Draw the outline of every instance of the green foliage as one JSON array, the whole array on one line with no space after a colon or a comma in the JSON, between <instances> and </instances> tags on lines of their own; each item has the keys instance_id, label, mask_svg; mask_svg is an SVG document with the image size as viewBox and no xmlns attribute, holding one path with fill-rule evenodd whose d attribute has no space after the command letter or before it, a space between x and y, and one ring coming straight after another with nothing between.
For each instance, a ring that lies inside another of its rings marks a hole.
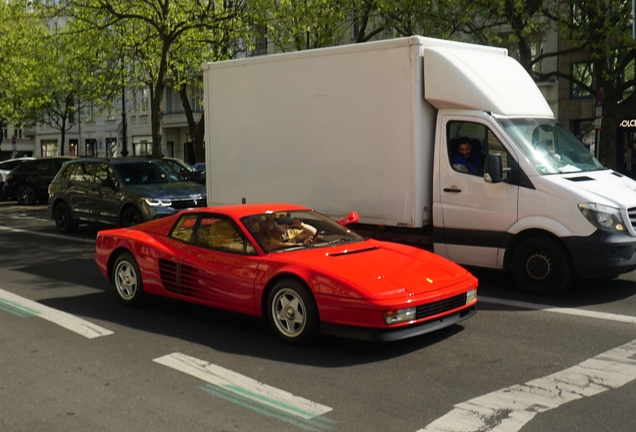
<instances>
[{"instance_id":1,"label":"green foliage","mask_svg":"<svg viewBox=\"0 0 636 432\"><path fill-rule=\"evenodd\" d=\"M32 10L26 9L23 1L10 0L0 2L0 57L0 83L0 119L7 120L15 124L20 124L27 119L28 112L42 103L48 97L41 89L40 83L42 78L43 69L47 66L44 60L46 51L43 41L47 31L43 21L36 16Z\"/></svg>"},{"instance_id":2,"label":"green foliage","mask_svg":"<svg viewBox=\"0 0 636 432\"><path fill-rule=\"evenodd\" d=\"M229 52L233 37L242 26L241 16L246 9L245 1L199 0L69 0L59 11L60 16L68 16L81 23L86 28L92 28L112 35L112 46L108 48L118 52L122 61L121 73L128 85L147 87L150 91L150 102L154 157L161 156L162 122L161 104L167 80L174 79L179 84L193 80L187 75L194 70L194 63L199 63L198 72L204 56L218 53L221 58Z\"/></svg>"},{"instance_id":3,"label":"green foliage","mask_svg":"<svg viewBox=\"0 0 636 432\"><path fill-rule=\"evenodd\" d=\"M283 51L317 48L339 44L348 26L347 19L350 11L347 7L347 2L335 2L328 0L271 0L252 4L255 12L254 21L255 29L267 29L267 37L272 40Z\"/></svg>"}]
</instances>

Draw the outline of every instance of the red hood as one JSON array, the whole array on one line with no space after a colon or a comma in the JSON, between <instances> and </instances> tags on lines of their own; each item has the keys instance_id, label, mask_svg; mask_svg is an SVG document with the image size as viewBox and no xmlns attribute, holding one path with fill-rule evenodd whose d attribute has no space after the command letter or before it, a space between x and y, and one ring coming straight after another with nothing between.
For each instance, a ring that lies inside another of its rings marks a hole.
<instances>
[{"instance_id":1,"label":"red hood","mask_svg":"<svg viewBox=\"0 0 636 432\"><path fill-rule=\"evenodd\" d=\"M307 265L346 280L356 285L374 298L385 299L432 292L449 287L468 280L476 280L468 271L453 262L427 251L392 243L367 240L367 241L334 247L318 248L302 251L285 253L284 261Z\"/></svg>"}]
</instances>

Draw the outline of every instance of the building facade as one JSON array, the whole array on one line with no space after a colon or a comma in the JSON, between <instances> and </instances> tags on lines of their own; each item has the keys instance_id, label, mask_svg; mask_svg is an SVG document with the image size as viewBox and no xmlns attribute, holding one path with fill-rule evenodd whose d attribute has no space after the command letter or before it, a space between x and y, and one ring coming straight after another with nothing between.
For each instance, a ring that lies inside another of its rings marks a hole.
<instances>
[{"instance_id":1,"label":"building facade","mask_svg":"<svg viewBox=\"0 0 636 432\"><path fill-rule=\"evenodd\" d=\"M149 92L145 90L126 90L125 97L116 100L106 112L99 112L95 107L86 106L76 112L62 144L61 131L44 123L20 128L9 125L3 125L4 140L0 146L0 160L21 156L45 157L58 155L120 157L123 147L124 111L126 126L126 147L129 155L144 156L152 154L152 141ZM182 103L177 93L170 87L166 87L162 104L163 120L162 153L167 157L176 157L194 164L194 154L189 136L187 122ZM202 115L202 89L193 88L188 93L197 123Z\"/></svg>"}]
</instances>

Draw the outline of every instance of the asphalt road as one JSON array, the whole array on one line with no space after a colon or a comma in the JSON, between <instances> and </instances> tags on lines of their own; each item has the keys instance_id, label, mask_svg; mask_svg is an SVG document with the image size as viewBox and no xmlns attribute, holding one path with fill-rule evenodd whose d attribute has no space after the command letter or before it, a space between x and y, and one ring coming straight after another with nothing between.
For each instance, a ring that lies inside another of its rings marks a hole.
<instances>
[{"instance_id":1,"label":"asphalt road","mask_svg":"<svg viewBox=\"0 0 636 432\"><path fill-rule=\"evenodd\" d=\"M23 207L0 202L0 431L401 431L636 431L636 275L632 273L610 281L577 283L569 292L554 298L526 296L513 291L513 283L503 274L473 269L480 280L478 315L458 325L413 339L387 344L365 343L324 336L313 347L291 347L277 341L261 320L184 303L155 299L139 310L122 306L93 263L94 238L99 227L81 226L75 235L58 235L43 206Z\"/></svg>"}]
</instances>

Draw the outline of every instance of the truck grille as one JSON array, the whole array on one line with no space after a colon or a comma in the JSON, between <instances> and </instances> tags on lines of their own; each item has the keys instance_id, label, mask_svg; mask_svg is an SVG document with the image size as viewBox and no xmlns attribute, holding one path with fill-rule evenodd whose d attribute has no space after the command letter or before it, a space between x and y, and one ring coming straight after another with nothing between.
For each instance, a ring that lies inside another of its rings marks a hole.
<instances>
[{"instance_id":1,"label":"truck grille","mask_svg":"<svg viewBox=\"0 0 636 432\"><path fill-rule=\"evenodd\" d=\"M467 294L463 292L463 294L435 302L419 306L416 309L416 319L424 318L442 313L465 305L466 301Z\"/></svg>"},{"instance_id":2,"label":"truck grille","mask_svg":"<svg viewBox=\"0 0 636 432\"><path fill-rule=\"evenodd\" d=\"M186 200L172 201L171 207L177 209L183 209L201 207L207 207L207 201L205 197L200 199L192 200Z\"/></svg>"},{"instance_id":3,"label":"truck grille","mask_svg":"<svg viewBox=\"0 0 636 432\"><path fill-rule=\"evenodd\" d=\"M636 229L636 208L631 208L627 210L629 219L632 227L635 231Z\"/></svg>"}]
</instances>

